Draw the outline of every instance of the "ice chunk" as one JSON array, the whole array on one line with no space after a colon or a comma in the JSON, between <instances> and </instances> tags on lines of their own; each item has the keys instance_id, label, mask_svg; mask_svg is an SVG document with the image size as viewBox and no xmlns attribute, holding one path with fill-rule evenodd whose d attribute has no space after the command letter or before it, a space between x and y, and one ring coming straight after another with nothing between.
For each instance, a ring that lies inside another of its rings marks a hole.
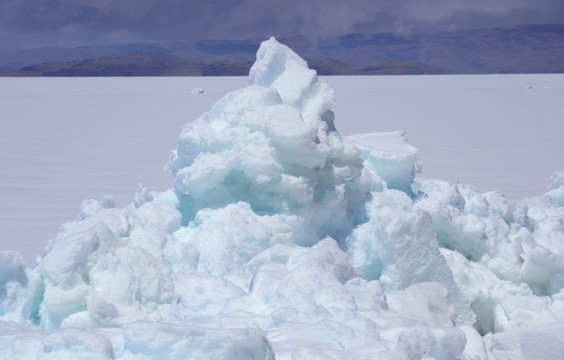
<instances>
[{"instance_id":1,"label":"ice chunk","mask_svg":"<svg viewBox=\"0 0 564 360\"><path fill-rule=\"evenodd\" d=\"M556 172L552 175L550 183L548 187L548 191L546 194L549 198L552 204L557 207L564 207L564 170Z\"/></svg>"},{"instance_id":2,"label":"ice chunk","mask_svg":"<svg viewBox=\"0 0 564 360\"><path fill-rule=\"evenodd\" d=\"M494 342L491 347L490 355L497 359L508 353L514 354L514 357L520 359L538 359L540 360L557 359L561 357L564 350L564 330L562 322L556 322L556 323L539 326L532 326L494 335L493 338Z\"/></svg>"},{"instance_id":3,"label":"ice chunk","mask_svg":"<svg viewBox=\"0 0 564 360\"><path fill-rule=\"evenodd\" d=\"M433 220L432 224L438 239L442 246L459 251L470 259L478 260L487 251L488 247L487 239L485 233L486 225L480 217L473 213L465 213L466 200L457 187L441 181L432 180L422 182L418 190L419 198L416 205L430 213Z\"/></svg>"},{"instance_id":4,"label":"ice chunk","mask_svg":"<svg viewBox=\"0 0 564 360\"><path fill-rule=\"evenodd\" d=\"M162 358L171 359L202 358L225 359L241 359L274 360L274 354L270 345L260 330L254 329L208 329L200 327L187 325L143 322L129 324L125 327L124 352L132 355L141 354L150 359L158 359Z\"/></svg>"},{"instance_id":5,"label":"ice chunk","mask_svg":"<svg viewBox=\"0 0 564 360\"><path fill-rule=\"evenodd\" d=\"M80 329L59 329L48 331L43 331L36 327L17 325L13 323L8 323L0 322L0 358L5 359L36 359L57 360L61 359L96 360L115 360L112 344L107 337L97 334L93 331Z\"/></svg>"},{"instance_id":6,"label":"ice chunk","mask_svg":"<svg viewBox=\"0 0 564 360\"><path fill-rule=\"evenodd\" d=\"M334 130L333 117L331 110L335 101L334 91L327 83L318 79L316 71L308 68L307 62L289 48L279 43L273 36L267 41L263 42L257 53L257 60L252 67L249 74L249 80L252 84L276 89L280 95L283 103L291 105L300 111L305 122L309 124L327 126L327 130Z\"/></svg>"},{"instance_id":7,"label":"ice chunk","mask_svg":"<svg viewBox=\"0 0 564 360\"><path fill-rule=\"evenodd\" d=\"M288 243L293 242L292 228L282 222L279 216L257 215L247 203L239 202L220 209L202 209L196 215L194 220L175 234L178 239L186 242L199 252L198 269L217 276L225 276L229 274L235 274L253 257L265 249L278 243Z\"/></svg>"},{"instance_id":8,"label":"ice chunk","mask_svg":"<svg viewBox=\"0 0 564 360\"><path fill-rule=\"evenodd\" d=\"M26 267L22 256L18 253L13 251L0 251L0 320L22 321L31 315L30 310L32 291L31 285L35 282L35 277L31 270Z\"/></svg>"},{"instance_id":9,"label":"ice chunk","mask_svg":"<svg viewBox=\"0 0 564 360\"><path fill-rule=\"evenodd\" d=\"M454 280L445 260L439 252L439 246L432 228L433 224L428 214L413 206L411 200L405 193L395 190L388 190L381 193L373 193L373 199L368 205L369 221L358 226L347 240L347 249L353 265L362 271L368 279L379 279L385 290L402 290L415 283L430 281L434 281L443 285L448 289L449 299L456 309L458 323L473 323L473 315Z\"/></svg>"},{"instance_id":10,"label":"ice chunk","mask_svg":"<svg viewBox=\"0 0 564 360\"><path fill-rule=\"evenodd\" d=\"M439 327L452 325L456 315L454 308L448 299L448 291L442 284L431 282L422 282L410 286L403 291L387 292L387 303L389 308L398 312L405 316L413 316L423 320L428 325L434 327Z\"/></svg>"},{"instance_id":11,"label":"ice chunk","mask_svg":"<svg viewBox=\"0 0 564 360\"><path fill-rule=\"evenodd\" d=\"M386 182L388 188L400 190L408 194L412 194L411 184L415 176L420 170L420 165L417 157L419 150L406 142L405 132L395 131L397 132L363 134L348 136L345 138L354 143L361 151L361 157L364 161L364 165L377 174Z\"/></svg>"},{"instance_id":12,"label":"ice chunk","mask_svg":"<svg viewBox=\"0 0 564 360\"><path fill-rule=\"evenodd\" d=\"M524 261L521 270L521 274L522 280L530 285L535 293L541 295L553 294L564 288L564 258L563 258L552 253L547 249L541 246L537 246L529 252L523 255Z\"/></svg>"},{"instance_id":13,"label":"ice chunk","mask_svg":"<svg viewBox=\"0 0 564 360\"><path fill-rule=\"evenodd\" d=\"M25 267L24 263L23 258L19 253L12 251L0 251L0 297L6 295L6 287L9 282L14 282L18 283L23 286L27 286L28 279L25 271Z\"/></svg>"}]
</instances>

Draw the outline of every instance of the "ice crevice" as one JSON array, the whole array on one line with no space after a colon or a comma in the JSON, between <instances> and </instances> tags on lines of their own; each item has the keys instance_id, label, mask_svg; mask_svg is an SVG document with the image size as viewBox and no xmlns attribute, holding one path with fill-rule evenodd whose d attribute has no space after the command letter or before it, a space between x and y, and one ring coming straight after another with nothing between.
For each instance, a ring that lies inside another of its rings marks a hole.
<instances>
[{"instance_id":1,"label":"ice crevice","mask_svg":"<svg viewBox=\"0 0 564 360\"><path fill-rule=\"evenodd\" d=\"M335 93L296 53L272 37L261 45L249 75L249 86L226 95L201 117L185 125L167 166L174 180L172 189L158 193L140 186L131 205L118 210L110 199L84 201L76 220L63 224L34 269L25 266L19 253L0 251L0 359L72 358L77 359L174 359L197 358L230 359L496 359L505 356L518 359L547 356L564 348L564 178L564 172L555 173L545 194L529 200L509 201L500 193L477 193L471 186L419 178L418 150L408 144L402 131L340 137L334 113Z\"/></svg>"}]
</instances>

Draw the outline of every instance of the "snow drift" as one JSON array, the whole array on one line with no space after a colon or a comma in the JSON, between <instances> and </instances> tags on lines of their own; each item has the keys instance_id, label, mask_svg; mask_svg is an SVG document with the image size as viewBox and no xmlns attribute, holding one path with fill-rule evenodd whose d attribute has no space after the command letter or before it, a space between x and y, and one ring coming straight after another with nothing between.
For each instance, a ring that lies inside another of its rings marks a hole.
<instances>
[{"instance_id":1,"label":"snow drift","mask_svg":"<svg viewBox=\"0 0 564 360\"><path fill-rule=\"evenodd\" d=\"M132 204L123 210L115 208L111 199L85 201L76 219L63 225L34 269L25 266L19 253L0 252L0 359L329 359L439 359L550 358L564 349L564 187L564 173L555 173L547 193L536 200L511 202L498 193L477 194L470 186L415 178L420 168L416 151L400 132L361 135L343 138L337 133L333 111L335 93L297 54L272 38L262 44L250 73L250 86L226 95L210 111L184 127L167 166L174 178L174 188L158 194L140 186Z\"/></svg>"}]
</instances>

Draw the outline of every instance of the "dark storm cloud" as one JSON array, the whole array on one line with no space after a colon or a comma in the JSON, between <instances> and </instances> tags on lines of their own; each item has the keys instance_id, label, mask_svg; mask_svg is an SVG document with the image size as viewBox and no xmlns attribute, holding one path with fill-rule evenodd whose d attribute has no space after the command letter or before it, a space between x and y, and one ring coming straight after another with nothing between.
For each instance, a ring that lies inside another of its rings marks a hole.
<instances>
[{"instance_id":1,"label":"dark storm cloud","mask_svg":"<svg viewBox=\"0 0 564 360\"><path fill-rule=\"evenodd\" d=\"M55 43L174 40L179 39L264 37L271 35L284 36L302 34L317 36L328 34L343 34L353 32L374 32L391 31L414 32L483 27L508 26L531 23L562 23L564 19L564 2L560 0L353 0L296 0L276 1L254 0L19 0L0 0L0 35L5 45L18 38L22 41L46 41L50 39Z\"/></svg>"}]
</instances>

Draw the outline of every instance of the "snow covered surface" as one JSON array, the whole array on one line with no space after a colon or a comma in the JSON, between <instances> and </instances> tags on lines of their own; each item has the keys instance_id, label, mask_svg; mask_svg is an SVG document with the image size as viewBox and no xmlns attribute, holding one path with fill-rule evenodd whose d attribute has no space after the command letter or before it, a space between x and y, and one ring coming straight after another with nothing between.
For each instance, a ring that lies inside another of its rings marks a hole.
<instances>
[{"instance_id":1,"label":"snow covered surface","mask_svg":"<svg viewBox=\"0 0 564 360\"><path fill-rule=\"evenodd\" d=\"M107 194L112 195L118 207L124 207L132 201L138 182L160 192L172 186L172 179L162 168L182 126L207 111L223 96L248 84L248 78L150 77L146 78L0 78L0 249L12 249L22 253L28 265L32 265L48 239L54 237L60 224L74 218L83 199L100 199ZM547 181L554 170L564 168L564 147L560 144L564 126L560 101L564 96L564 75L542 75L403 76L329 77L325 80L335 88L338 100L334 107L337 128L342 136L364 133L404 131L410 144L420 149L418 157L424 165L419 176L473 185L481 192L500 191L511 200L540 196L546 189ZM191 94L194 88L206 89L203 94Z\"/></svg>"},{"instance_id":2,"label":"snow covered surface","mask_svg":"<svg viewBox=\"0 0 564 360\"><path fill-rule=\"evenodd\" d=\"M478 193L472 186L416 177L421 168L417 149L407 143L403 131L341 137L335 117L335 92L294 52L273 39L263 42L249 76L250 86L229 93L197 119L184 126L166 167L175 180L172 188L161 192L140 185L131 204L122 209L110 198L84 201L76 219L62 225L34 269L26 265L22 256L14 251L0 251L0 359L383 359L556 359L564 348L564 172L555 172L544 195L528 200L510 200L497 192ZM77 165L89 161L77 155ZM132 127L138 121L132 113Z\"/></svg>"},{"instance_id":3,"label":"snow covered surface","mask_svg":"<svg viewBox=\"0 0 564 360\"><path fill-rule=\"evenodd\" d=\"M12 249L22 253L28 265L33 265L48 239L54 237L60 224L74 218L83 199L100 199L107 194L112 195L118 207L124 207L132 201L138 182L160 192L172 186L172 179L162 168L182 126L207 111L223 96L248 84L247 77L205 78L197 77L145 78L0 78L0 249ZM552 171L563 167L564 149L560 140L564 131L561 104L564 93L564 74L546 75L536 75L327 77L327 81L335 89L338 100L334 107L337 128L342 136L363 133L405 131L409 143L420 149L418 157L424 165L420 176L473 185L481 192L500 191L511 200L543 194ZM206 89L203 94L191 94L194 88Z\"/></svg>"}]
</instances>

